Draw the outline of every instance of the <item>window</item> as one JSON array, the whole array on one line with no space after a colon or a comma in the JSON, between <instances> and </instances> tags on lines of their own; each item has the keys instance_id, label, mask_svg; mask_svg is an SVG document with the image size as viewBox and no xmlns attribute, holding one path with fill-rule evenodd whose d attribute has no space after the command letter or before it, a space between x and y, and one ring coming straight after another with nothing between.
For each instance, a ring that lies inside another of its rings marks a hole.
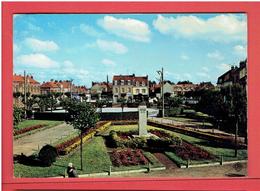
<instances>
[{"instance_id":1,"label":"window","mask_svg":"<svg viewBox=\"0 0 260 191\"><path fill-rule=\"evenodd\" d=\"M136 86L139 86L139 81L136 81Z\"/></svg>"},{"instance_id":2,"label":"window","mask_svg":"<svg viewBox=\"0 0 260 191\"><path fill-rule=\"evenodd\" d=\"M125 88L122 88L122 93L125 93Z\"/></svg>"},{"instance_id":3,"label":"window","mask_svg":"<svg viewBox=\"0 0 260 191\"><path fill-rule=\"evenodd\" d=\"M136 89L136 94L139 94L140 92L140 90L138 89Z\"/></svg>"},{"instance_id":4,"label":"window","mask_svg":"<svg viewBox=\"0 0 260 191\"><path fill-rule=\"evenodd\" d=\"M124 85L124 80L121 80L121 85Z\"/></svg>"},{"instance_id":5,"label":"window","mask_svg":"<svg viewBox=\"0 0 260 191\"><path fill-rule=\"evenodd\" d=\"M145 81L142 81L142 86L145 86Z\"/></svg>"},{"instance_id":6,"label":"window","mask_svg":"<svg viewBox=\"0 0 260 191\"><path fill-rule=\"evenodd\" d=\"M128 81L128 85L131 85L131 81L129 79Z\"/></svg>"},{"instance_id":7,"label":"window","mask_svg":"<svg viewBox=\"0 0 260 191\"><path fill-rule=\"evenodd\" d=\"M131 88L128 88L128 92L131 93Z\"/></svg>"},{"instance_id":8,"label":"window","mask_svg":"<svg viewBox=\"0 0 260 191\"><path fill-rule=\"evenodd\" d=\"M114 85L117 85L117 80L115 80L114 83Z\"/></svg>"},{"instance_id":9,"label":"window","mask_svg":"<svg viewBox=\"0 0 260 191\"><path fill-rule=\"evenodd\" d=\"M118 93L118 88L115 88L115 92Z\"/></svg>"},{"instance_id":10,"label":"window","mask_svg":"<svg viewBox=\"0 0 260 191\"><path fill-rule=\"evenodd\" d=\"M146 90L144 89L142 89L142 93L145 94L146 92Z\"/></svg>"}]
</instances>

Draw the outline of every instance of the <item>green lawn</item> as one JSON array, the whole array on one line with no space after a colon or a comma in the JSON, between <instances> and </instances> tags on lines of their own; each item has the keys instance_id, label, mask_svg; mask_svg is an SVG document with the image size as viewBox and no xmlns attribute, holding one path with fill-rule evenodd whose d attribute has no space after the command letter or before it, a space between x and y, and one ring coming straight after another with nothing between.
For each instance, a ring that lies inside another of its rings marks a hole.
<instances>
[{"instance_id":1,"label":"green lawn","mask_svg":"<svg viewBox=\"0 0 260 191\"><path fill-rule=\"evenodd\" d=\"M36 125L40 125L41 123L41 125L45 124L49 126L53 126L63 123L63 121L57 121L41 120L25 120L21 122L20 122L17 127L17 129L20 129L18 130L29 127Z\"/></svg>"},{"instance_id":2,"label":"green lawn","mask_svg":"<svg viewBox=\"0 0 260 191\"><path fill-rule=\"evenodd\" d=\"M14 175L17 177L48 177L59 176L63 175L69 162L72 162L78 170L77 169L78 174L82 174L108 171L110 166L112 165L106 148L102 137L95 137L92 141L85 143L83 149L83 159L84 169L83 171L79 170L80 168L80 151L78 150L73 153L73 154L65 156L60 158L50 167L42 167L28 166L20 164L14 164Z\"/></svg>"},{"instance_id":3,"label":"green lawn","mask_svg":"<svg viewBox=\"0 0 260 191\"><path fill-rule=\"evenodd\" d=\"M69 162L72 162L78 170L77 169L78 174L96 173L101 172L108 172L109 168L112 164L106 147L104 143L104 139L101 137L94 137L91 141L84 144L83 151L83 157L84 169L82 172L80 169L80 151L78 150L71 154L60 158L50 167L42 167L28 166L16 163L14 166L14 173L15 177L48 177L59 176L63 175ZM160 167L164 166L149 152L144 152L144 154L150 162L152 167ZM140 166L116 167L112 167L112 171L121 171L138 169L143 168L147 168L147 165L138 165Z\"/></svg>"}]
</instances>

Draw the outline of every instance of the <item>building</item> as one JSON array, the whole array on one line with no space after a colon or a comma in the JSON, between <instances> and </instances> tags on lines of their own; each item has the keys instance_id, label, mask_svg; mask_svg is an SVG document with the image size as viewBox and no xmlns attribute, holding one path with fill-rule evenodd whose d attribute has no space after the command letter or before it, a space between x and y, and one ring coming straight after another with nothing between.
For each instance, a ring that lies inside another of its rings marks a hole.
<instances>
[{"instance_id":1,"label":"building","mask_svg":"<svg viewBox=\"0 0 260 191\"><path fill-rule=\"evenodd\" d=\"M90 91L92 98L100 100L101 99L112 99L112 84L107 81L108 82L92 82L92 86L90 90Z\"/></svg>"},{"instance_id":2,"label":"building","mask_svg":"<svg viewBox=\"0 0 260 191\"><path fill-rule=\"evenodd\" d=\"M76 92L76 87L71 81L67 80L61 81L63 80L57 81L59 80L52 80L48 82L42 82L44 83L40 86L41 90L41 94L59 93L65 94L66 93L71 93Z\"/></svg>"},{"instance_id":3,"label":"building","mask_svg":"<svg viewBox=\"0 0 260 191\"><path fill-rule=\"evenodd\" d=\"M247 58L245 61L241 61L239 64L239 67L235 66L232 66L230 70L229 70L219 77L217 83L218 87L223 87L235 84L239 84L243 86L244 87L246 87L247 81Z\"/></svg>"},{"instance_id":4,"label":"building","mask_svg":"<svg viewBox=\"0 0 260 191\"><path fill-rule=\"evenodd\" d=\"M148 76L135 76L135 74L131 75L117 75L113 76L113 102L115 102L116 103L119 98L124 98L130 101L131 101L134 99L139 99L140 97L149 99L148 98L149 96L149 87Z\"/></svg>"},{"instance_id":5,"label":"building","mask_svg":"<svg viewBox=\"0 0 260 191\"><path fill-rule=\"evenodd\" d=\"M25 77L21 75L14 74L13 77L13 93L19 93L24 94L25 91L31 95L37 95L41 93L40 90L40 83L33 78L33 76L29 75L28 75Z\"/></svg>"},{"instance_id":6,"label":"building","mask_svg":"<svg viewBox=\"0 0 260 191\"><path fill-rule=\"evenodd\" d=\"M172 85L172 88L174 95L182 96L186 94L187 93L192 92L196 90L198 86L197 84L188 83L186 84L178 84Z\"/></svg>"},{"instance_id":7,"label":"building","mask_svg":"<svg viewBox=\"0 0 260 191\"><path fill-rule=\"evenodd\" d=\"M161 84L152 84L152 86L150 86L150 95L153 95L150 97L154 97L161 98ZM163 87L163 91L164 95L175 96L175 94L174 94L172 86L173 86L172 83L168 82L170 81L165 81Z\"/></svg>"},{"instance_id":8,"label":"building","mask_svg":"<svg viewBox=\"0 0 260 191\"><path fill-rule=\"evenodd\" d=\"M46 94L57 93L59 92L62 93L62 87L60 86L61 85L52 81L49 82L43 82L43 83L40 87L41 90L41 94L45 94L46 96Z\"/></svg>"}]
</instances>

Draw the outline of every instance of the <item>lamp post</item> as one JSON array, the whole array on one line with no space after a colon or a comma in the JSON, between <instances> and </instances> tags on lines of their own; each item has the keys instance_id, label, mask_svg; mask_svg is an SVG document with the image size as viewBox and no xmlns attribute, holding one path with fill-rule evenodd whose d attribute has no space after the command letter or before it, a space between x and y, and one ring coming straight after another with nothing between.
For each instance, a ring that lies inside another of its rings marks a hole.
<instances>
[{"instance_id":1,"label":"lamp post","mask_svg":"<svg viewBox=\"0 0 260 191\"><path fill-rule=\"evenodd\" d=\"M164 112L165 114L164 107L164 86L163 88L164 83L163 68L160 70L156 72L159 74L160 78L161 90L162 104L162 118L164 118Z\"/></svg>"}]
</instances>

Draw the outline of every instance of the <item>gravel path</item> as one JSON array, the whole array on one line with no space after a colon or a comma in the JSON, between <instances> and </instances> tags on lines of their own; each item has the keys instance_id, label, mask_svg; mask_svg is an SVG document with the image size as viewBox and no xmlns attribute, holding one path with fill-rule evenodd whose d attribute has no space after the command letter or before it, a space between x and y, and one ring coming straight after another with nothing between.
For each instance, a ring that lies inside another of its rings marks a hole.
<instances>
[{"instance_id":1,"label":"gravel path","mask_svg":"<svg viewBox=\"0 0 260 191\"><path fill-rule=\"evenodd\" d=\"M75 131L76 131L72 126L68 125L65 123L49 128L35 133L27 136L22 137L16 140L14 140L13 145L13 154L19 154L23 153L24 155L28 156L32 154L37 151L38 151L38 147L41 148L45 145L48 144L53 143L59 140L62 136L66 136Z\"/></svg>"}]
</instances>

